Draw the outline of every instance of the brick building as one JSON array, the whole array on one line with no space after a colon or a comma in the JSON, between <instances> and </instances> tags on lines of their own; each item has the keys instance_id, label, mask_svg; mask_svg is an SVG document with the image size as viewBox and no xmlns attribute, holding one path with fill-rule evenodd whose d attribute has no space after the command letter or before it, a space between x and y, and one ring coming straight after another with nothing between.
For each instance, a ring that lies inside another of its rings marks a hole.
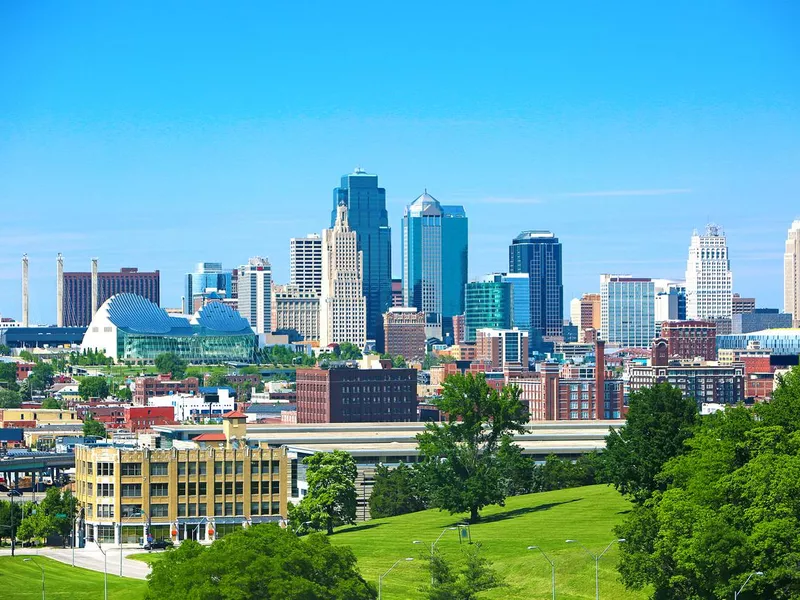
<instances>
[{"instance_id":1,"label":"brick building","mask_svg":"<svg viewBox=\"0 0 800 600\"><path fill-rule=\"evenodd\" d=\"M123 268L118 272L97 272L97 291L96 306L92 307L92 272L63 272L63 298L60 317L64 326L88 326L92 320L93 310L101 306L107 299L116 294L127 292L141 296L158 305L160 304L160 274L158 270L151 272L141 272L136 268Z\"/></svg>"},{"instance_id":2,"label":"brick building","mask_svg":"<svg viewBox=\"0 0 800 600\"><path fill-rule=\"evenodd\" d=\"M494 370L503 370L508 366L516 366L524 370L528 370L528 332L517 329L502 329L480 328L476 330L476 360L486 363Z\"/></svg>"},{"instance_id":3,"label":"brick building","mask_svg":"<svg viewBox=\"0 0 800 600\"><path fill-rule=\"evenodd\" d=\"M156 425L172 425L177 423L174 418L174 407L148 407L143 406L139 407L124 407L124 418L125 428L131 431L138 431L144 429L149 429Z\"/></svg>"},{"instance_id":4,"label":"brick building","mask_svg":"<svg viewBox=\"0 0 800 600\"><path fill-rule=\"evenodd\" d=\"M134 404L141 406L146 405L149 398L156 396L163 396L173 394L197 394L199 391L199 380L195 377L191 377L181 380L171 380L169 374L162 374L155 377L139 377L135 378L134 383L135 387L133 395Z\"/></svg>"},{"instance_id":5,"label":"brick building","mask_svg":"<svg viewBox=\"0 0 800 600\"><path fill-rule=\"evenodd\" d=\"M716 343L716 331L717 327L715 321L689 320L681 321L671 320L661 323L661 335L667 342L669 358L692 359L699 357L707 361L715 361L717 356Z\"/></svg>"},{"instance_id":6,"label":"brick building","mask_svg":"<svg viewBox=\"0 0 800 600\"><path fill-rule=\"evenodd\" d=\"M409 359L421 359L425 357L425 313L413 308L393 307L383 315L385 340L384 351L393 356L399 355Z\"/></svg>"}]
</instances>

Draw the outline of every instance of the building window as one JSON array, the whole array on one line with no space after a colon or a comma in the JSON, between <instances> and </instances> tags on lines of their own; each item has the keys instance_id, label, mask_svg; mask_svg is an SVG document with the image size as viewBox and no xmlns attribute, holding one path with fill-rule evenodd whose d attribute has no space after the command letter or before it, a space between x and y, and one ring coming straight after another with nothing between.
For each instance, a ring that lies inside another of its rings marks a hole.
<instances>
[{"instance_id":1,"label":"building window","mask_svg":"<svg viewBox=\"0 0 800 600\"><path fill-rule=\"evenodd\" d=\"M223 474L223 462L221 461L215 461L214 466L214 471L215 475L219 475Z\"/></svg>"},{"instance_id":2,"label":"building window","mask_svg":"<svg viewBox=\"0 0 800 600\"><path fill-rule=\"evenodd\" d=\"M178 482L178 495L181 496L185 496L186 494L186 483L182 482Z\"/></svg>"},{"instance_id":3,"label":"building window","mask_svg":"<svg viewBox=\"0 0 800 600\"><path fill-rule=\"evenodd\" d=\"M121 504L121 513L123 518L129 518L138 517L142 516L142 509L141 504Z\"/></svg>"},{"instance_id":4,"label":"building window","mask_svg":"<svg viewBox=\"0 0 800 600\"><path fill-rule=\"evenodd\" d=\"M97 518L114 518L114 504L97 504Z\"/></svg>"},{"instance_id":5,"label":"building window","mask_svg":"<svg viewBox=\"0 0 800 600\"><path fill-rule=\"evenodd\" d=\"M186 475L187 466L185 462L179 462L178 465L178 474L179 476Z\"/></svg>"},{"instance_id":6,"label":"building window","mask_svg":"<svg viewBox=\"0 0 800 600\"><path fill-rule=\"evenodd\" d=\"M280 492L280 481L272 481L271 486L272 495L273 494L279 494Z\"/></svg>"},{"instance_id":7,"label":"building window","mask_svg":"<svg viewBox=\"0 0 800 600\"><path fill-rule=\"evenodd\" d=\"M199 475L204 476L206 475L207 471L207 467L205 462L201 462L198 466L199 471Z\"/></svg>"},{"instance_id":8,"label":"building window","mask_svg":"<svg viewBox=\"0 0 800 600\"><path fill-rule=\"evenodd\" d=\"M198 485L198 495L204 496L207 492L207 483L205 482L199 482Z\"/></svg>"},{"instance_id":9,"label":"building window","mask_svg":"<svg viewBox=\"0 0 800 600\"><path fill-rule=\"evenodd\" d=\"M107 462L98 462L97 465L97 476L114 476L114 464Z\"/></svg>"},{"instance_id":10,"label":"building window","mask_svg":"<svg viewBox=\"0 0 800 600\"><path fill-rule=\"evenodd\" d=\"M250 508L251 515L258 515L260 506L259 502L251 502L251 510Z\"/></svg>"},{"instance_id":11,"label":"building window","mask_svg":"<svg viewBox=\"0 0 800 600\"><path fill-rule=\"evenodd\" d=\"M142 472L141 467L141 463L121 463L121 476L141 476Z\"/></svg>"},{"instance_id":12,"label":"building window","mask_svg":"<svg viewBox=\"0 0 800 600\"><path fill-rule=\"evenodd\" d=\"M183 503L179 503L177 507L177 516L180 517L185 517L186 515L186 505Z\"/></svg>"},{"instance_id":13,"label":"building window","mask_svg":"<svg viewBox=\"0 0 800 600\"><path fill-rule=\"evenodd\" d=\"M193 462L189 462L191 463L188 463L188 474L191 475L196 475L197 473L197 464Z\"/></svg>"},{"instance_id":14,"label":"building window","mask_svg":"<svg viewBox=\"0 0 800 600\"><path fill-rule=\"evenodd\" d=\"M241 502L236 502L235 505L235 515L242 515L244 514L243 507L243 503Z\"/></svg>"},{"instance_id":15,"label":"building window","mask_svg":"<svg viewBox=\"0 0 800 600\"><path fill-rule=\"evenodd\" d=\"M168 475L168 463L150 463L150 476L163 476Z\"/></svg>"},{"instance_id":16,"label":"building window","mask_svg":"<svg viewBox=\"0 0 800 600\"><path fill-rule=\"evenodd\" d=\"M259 493L259 482L255 480L254 480L252 481L251 482L251 495L258 495Z\"/></svg>"},{"instance_id":17,"label":"building window","mask_svg":"<svg viewBox=\"0 0 800 600\"><path fill-rule=\"evenodd\" d=\"M150 483L150 495L153 497L165 497L169 495L169 483Z\"/></svg>"},{"instance_id":18,"label":"building window","mask_svg":"<svg viewBox=\"0 0 800 600\"><path fill-rule=\"evenodd\" d=\"M223 482L214 482L214 494L217 495L222 495L223 493Z\"/></svg>"},{"instance_id":19,"label":"building window","mask_svg":"<svg viewBox=\"0 0 800 600\"><path fill-rule=\"evenodd\" d=\"M243 482L236 482L235 485L235 494L240 495L244 494L243 493Z\"/></svg>"},{"instance_id":20,"label":"building window","mask_svg":"<svg viewBox=\"0 0 800 600\"><path fill-rule=\"evenodd\" d=\"M169 506L166 504L152 504L151 507L151 514L150 512L151 517L168 517L168 512Z\"/></svg>"},{"instance_id":21,"label":"building window","mask_svg":"<svg viewBox=\"0 0 800 600\"><path fill-rule=\"evenodd\" d=\"M121 493L122 497L140 497L141 495L142 488L141 484L121 484Z\"/></svg>"},{"instance_id":22,"label":"building window","mask_svg":"<svg viewBox=\"0 0 800 600\"><path fill-rule=\"evenodd\" d=\"M198 506L198 516L206 516L207 514L207 507L206 503L200 503Z\"/></svg>"},{"instance_id":23,"label":"building window","mask_svg":"<svg viewBox=\"0 0 800 600\"><path fill-rule=\"evenodd\" d=\"M100 497L114 497L114 484L100 483L97 486L97 495Z\"/></svg>"}]
</instances>

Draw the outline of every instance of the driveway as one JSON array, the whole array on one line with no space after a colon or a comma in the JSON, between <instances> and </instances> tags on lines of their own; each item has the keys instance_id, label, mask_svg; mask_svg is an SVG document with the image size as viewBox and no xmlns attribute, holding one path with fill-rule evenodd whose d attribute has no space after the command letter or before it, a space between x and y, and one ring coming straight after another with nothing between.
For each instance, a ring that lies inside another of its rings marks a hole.
<instances>
[{"instance_id":1,"label":"driveway","mask_svg":"<svg viewBox=\"0 0 800 600\"><path fill-rule=\"evenodd\" d=\"M94 544L90 544L85 548L75 548L74 553L74 566L101 572L104 572L104 555ZM122 576L145 580L151 568L147 563L127 558L128 555L144 552L139 548L123 548L122 553ZM23 548L18 546L15 550L16 555L41 555L68 564L73 564L73 550L69 548L65 549L59 548ZM116 548L104 548L107 555L105 559L109 576L120 576L120 550ZM0 552L0 556L10 556L10 548L2 548Z\"/></svg>"}]
</instances>

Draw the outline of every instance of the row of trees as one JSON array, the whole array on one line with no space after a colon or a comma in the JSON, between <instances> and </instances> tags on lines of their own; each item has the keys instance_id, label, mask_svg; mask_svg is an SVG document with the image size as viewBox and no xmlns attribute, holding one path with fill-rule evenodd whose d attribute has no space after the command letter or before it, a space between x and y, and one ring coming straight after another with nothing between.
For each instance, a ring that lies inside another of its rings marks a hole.
<instances>
[{"instance_id":1,"label":"row of trees","mask_svg":"<svg viewBox=\"0 0 800 600\"><path fill-rule=\"evenodd\" d=\"M12 526L17 538L24 541L33 540L44 540L55 534L65 537L70 535L77 509L77 499L67 490L63 491L56 487L50 487L43 498L38 504L30 502L24 503L5 501L0 501L0 540L5 538L10 540Z\"/></svg>"}]
</instances>

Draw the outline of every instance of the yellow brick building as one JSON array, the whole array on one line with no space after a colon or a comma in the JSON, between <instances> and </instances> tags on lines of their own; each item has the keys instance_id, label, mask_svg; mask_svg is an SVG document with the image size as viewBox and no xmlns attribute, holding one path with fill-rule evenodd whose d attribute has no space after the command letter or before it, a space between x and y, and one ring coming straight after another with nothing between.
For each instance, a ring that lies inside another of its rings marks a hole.
<instances>
[{"instance_id":1,"label":"yellow brick building","mask_svg":"<svg viewBox=\"0 0 800 600\"><path fill-rule=\"evenodd\" d=\"M241 527L264 522L279 522L287 516L287 495L290 473L285 449L250 447L246 444L243 415L229 413L219 440L197 442L203 447L160 449L156 450L77 446L76 451L76 495L83 509L83 533L87 542L99 541L106 544L138 544L149 536L156 540L169 539L176 543L189 538L207 544Z\"/></svg>"},{"instance_id":2,"label":"yellow brick building","mask_svg":"<svg viewBox=\"0 0 800 600\"><path fill-rule=\"evenodd\" d=\"M26 409L17 408L13 409L0 409L0 427L13 427L23 423L34 423L36 427L41 427L49 425L80 425L81 422L74 410L51 409Z\"/></svg>"}]
</instances>

